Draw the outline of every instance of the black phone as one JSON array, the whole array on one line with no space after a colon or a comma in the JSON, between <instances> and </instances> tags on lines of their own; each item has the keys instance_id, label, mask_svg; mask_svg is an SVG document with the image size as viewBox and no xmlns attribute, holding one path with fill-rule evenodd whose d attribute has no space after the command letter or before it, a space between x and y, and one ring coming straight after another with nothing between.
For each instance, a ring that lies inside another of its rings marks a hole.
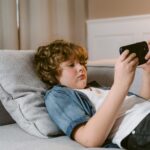
<instances>
[{"instance_id":1,"label":"black phone","mask_svg":"<svg viewBox=\"0 0 150 150\"><path fill-rule=\"evenodd\" d=\"M148 45L146 41L141 41L143 42L140 42L124 46L120 47L119 52L120 50L120 55L123 51L128 50L129 50L129 53L136 53L136 54L139 59L139 65L146 63L147 61L145 58L145 56L148 52L149 50Z\"/></svg>"}]
</instances>

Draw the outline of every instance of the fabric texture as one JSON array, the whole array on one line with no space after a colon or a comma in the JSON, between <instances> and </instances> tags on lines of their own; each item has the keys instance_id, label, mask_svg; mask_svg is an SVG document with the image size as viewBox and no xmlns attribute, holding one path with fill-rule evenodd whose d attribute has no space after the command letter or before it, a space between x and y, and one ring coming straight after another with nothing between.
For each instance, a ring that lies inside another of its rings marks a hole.
<instances>
[{"instance_id":1,"label":"fabric texture","mask_svg":"<svg viewBox=\"0 0 150 150\"><path fill-rule=\"evenodd\" d=\"M92 104L89 100L87 96L85 94L78 91L73 90L64 86L62 86L56 85L58 86L54 86L51 90L47 91L46 95L45 96L45 103L49 114L52 119L64 133L70 137L71 137L73 130L79 125L84 123L88 121L91 116L95 113L95 110Z\"/></svg>"},{"instance_id":2,"label":"fabric texture","mask_svg":"<svg viewBox=\"0 0 150 150\"><path fill-rule=\"evenodd\" d=\"M60 134L60 131L56 126L51 120L48 115L45 105L42 93L46 91L46 85L39 79L34 70L33 62L35 51L33 50L28 51L26 50L22 51L14 50L2 50L4 51L0 51L0 99L4 106L11 116L18 124L20 127L29 133L36 136L46 138L44 137L52 136Z\"/></svg>"}]
</instances>

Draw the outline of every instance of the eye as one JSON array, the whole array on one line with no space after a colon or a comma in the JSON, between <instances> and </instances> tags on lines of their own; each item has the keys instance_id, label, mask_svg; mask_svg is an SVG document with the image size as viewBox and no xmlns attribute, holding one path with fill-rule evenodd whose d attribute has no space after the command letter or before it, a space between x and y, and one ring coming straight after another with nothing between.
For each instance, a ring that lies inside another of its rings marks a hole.
<instances>
[{"instance_id":1,"label":"eye","mask_svg":"<svg viewBox=\"0 0 150 150\"><path fill-rule=\"evenodd\" d=\"M76 66L75 65L74 63L71 63L67 66L72 67Z\"/></svg>"}]
</instances>

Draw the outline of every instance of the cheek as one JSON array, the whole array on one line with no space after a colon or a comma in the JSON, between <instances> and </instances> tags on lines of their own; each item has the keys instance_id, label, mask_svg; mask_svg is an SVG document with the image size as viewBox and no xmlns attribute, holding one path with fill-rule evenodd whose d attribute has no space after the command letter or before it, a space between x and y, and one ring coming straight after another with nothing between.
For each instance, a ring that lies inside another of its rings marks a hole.
<instances>
[{"instance_id":1,"label":"cheek","mask_svg":"<svg viewBox=\"0 0 150 150\"><path fill-rule=\"evenodd\" d=\"M76 76L76 71L73 70L69 72L68 75L70 75L72 77Z\"/></svg>"},{"instance_id":2,"label":"cheek","mask_svg":"<svg viewBox=\"0 0 150 150\"><path fill-rule=\"evenodd\" d=\"M60 80L69 81L70 83L70 79L72 81L75 77L75 71L63 71L60 77Z\"/></svg>"},{"instance_id":3,"label":"cheek","mask_svg":"<svg viewBox=\"0 0 150 150\"><path fill-rule=\"evenodd\" d=\"M71 77L75 76L77 72L75 71L77 70L72 69L68 69L70 70L64 71L64 74L69 77Z\"/></svg>"}]
</instances>

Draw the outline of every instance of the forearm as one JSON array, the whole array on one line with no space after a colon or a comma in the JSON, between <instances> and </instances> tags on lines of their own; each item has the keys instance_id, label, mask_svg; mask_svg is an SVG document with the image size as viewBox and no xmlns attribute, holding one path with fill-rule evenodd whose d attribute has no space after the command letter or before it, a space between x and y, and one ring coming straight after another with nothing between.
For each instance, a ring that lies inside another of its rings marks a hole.
<instances>
[{"instance_id":1,"label":"forearm","mask_svg":"<svg viewBox=\"0 0 150 150\"><path fill-rule=\"evenodd\" d=\"M144 72L143 70L144 73L143 74L141 86L140 90L140 94L139 92L140 96L141 96L146 99L150 99L150 73Z\"/></svg>"},{"instance_id":2,"label":"forearm","mask_svg":"<svg viewBox=\"0 0 150 150\"><path fill-rule=\"evenodd\" d=\"M108 136L114 124L117 115L121 105L128 91L128 88L120 88L117 86L113 85L105 101L94 116L83 126L76 132L75 137L76 140L83 145L90 147L101 146L104 142Z\"/></svg>"}]
</instances>

